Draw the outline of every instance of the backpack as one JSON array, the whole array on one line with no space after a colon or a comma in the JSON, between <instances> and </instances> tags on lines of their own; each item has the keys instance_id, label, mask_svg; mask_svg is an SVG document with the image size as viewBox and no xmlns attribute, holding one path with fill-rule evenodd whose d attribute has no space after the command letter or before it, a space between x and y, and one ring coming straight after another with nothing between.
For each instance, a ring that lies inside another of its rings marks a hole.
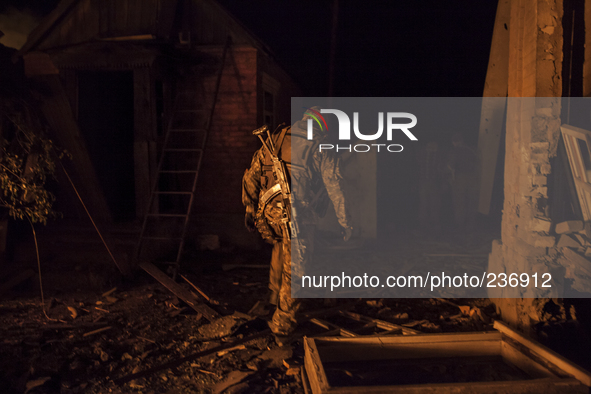
<instances>
[{"instance_id":1,"label":"backpack","mask_svg":"<svg viewBox=\"0 0 591 394\"><path fill-rule=\"evenodd\" d=\"M274 176L273 171L272 159L266 150L262 149L263 161L261 181L261 194L258 209L255 215L255 225L264 240L270 243L274 243L283 239L280 220L283 216L284 210L285 209L280 188ZM291 175L292 171L309 171L309 162L311 154L317 148L318 142L315 140L307 140L306 135L300 132L292 133L292 128L289 126L282 129L279 133L275 133L272 137L276 155L285 165L288 180L291 184ZM292 144L297 145L297 150L298 156L292 159Z\"/></svg>"}]
</instances>

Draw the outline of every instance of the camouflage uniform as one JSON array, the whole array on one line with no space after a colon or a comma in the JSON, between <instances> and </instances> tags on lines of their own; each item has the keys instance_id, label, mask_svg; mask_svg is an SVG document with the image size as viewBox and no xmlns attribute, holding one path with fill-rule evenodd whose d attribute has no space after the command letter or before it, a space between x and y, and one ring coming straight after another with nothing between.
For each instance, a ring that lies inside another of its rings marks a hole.
<instances>
[{"instance_id":1,"label":"camouflage uniform","mask_svg":"<svg viewBox=\"0 0 591 394\"><path fill-rule=\"evenodd\" d=\"M297 239L297 248L292 255L292 242L283 238L280 222L283 207L280 199L271 200L263 210L260 206L259 201L265 191L275 184L267 174L271 161L263 146L255 153L250 166L244 174L242 200L246 208L246 221L254 221L263 238L273 245L269 287L273 295L271 301L278 298L277 307L270 325L274 333L281 335L289 335L295 328L296 323L295 315L302 301L291 297L292 269L294 277L301 277L303 270L310 260L313 249L314 230L317 219L317 213L312 205L314 198L320 187L325 187L328 195L332 201L340 225L350 229L350 220L346 211L338 158L330 151L319 152L318 146L327 137L319 135L321 130L314 128L314 140L310 141L306 139L306 122L303 120L295 123L288 134L291 147L283 143L279 156L285 163L291 179L291 189L294 194L294 208L298 216L299 233ZM278 140L276 133L272 139Z\"/></svg>"}]
</instances>

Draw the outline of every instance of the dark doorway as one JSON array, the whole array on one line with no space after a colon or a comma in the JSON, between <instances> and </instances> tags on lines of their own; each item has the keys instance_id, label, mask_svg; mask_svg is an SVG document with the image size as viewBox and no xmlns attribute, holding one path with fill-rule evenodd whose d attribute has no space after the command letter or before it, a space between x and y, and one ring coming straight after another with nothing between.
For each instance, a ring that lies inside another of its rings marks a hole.
<instances>
[{"instance_id":1,"label":"dark doorway","mask_svg":"<svg viewBox=\"0 0 591 394\"><path fill-rule=\"evenodd\" d=\"M90 156L105 194L106 199L115 221L125 221L135 219L135 191L133 145L134 139L134 116L133 71L83 71L78 74L79 91L78 100L78 121L89 151Z\"/></svg>"}]
</instances>

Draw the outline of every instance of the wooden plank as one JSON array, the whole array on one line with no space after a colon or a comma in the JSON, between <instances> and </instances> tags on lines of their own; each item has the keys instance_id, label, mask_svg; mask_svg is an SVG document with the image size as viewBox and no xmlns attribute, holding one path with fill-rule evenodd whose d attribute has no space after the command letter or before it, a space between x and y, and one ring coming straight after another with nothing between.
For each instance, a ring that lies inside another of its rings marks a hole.
<instances>
[{"instance_id":1,"label":"wooden plank","mask_svg":"<svg viewBox=\"0 0 591 394\"><path fill-rule=\"evenodd\" d=\"M575 378L587 386L591 388L591 373L575 364L553 351L544 346L525 337L512 329L507 325L499 321L495 321L493 327L505 335L526 347L536 354Z\"/></svg>"},{"instance_id":2,"label":"wooden plank","mask_svg":"<svg viewBox=\"0 0 591 394\"><path fill-rule=\"evenodd\" d=\"M86 33L83 41L87 41L99 38L100 36L100 11L97 9L101 6L96 2L89 0L85 0L83 5L84 9L84 26Z\"/></svg>"},{"instance_id":3,"label":"wooden plank","mask_svg":"<svg viewBox=\"0 0 591 394\"><path fill-rule=\"evenodd\" d=\"M149 152L149 146L150 142L155 140L156 133L155 108L155 95L151 75L151 71L149 67L144 67L134 70L133 74L134 92L134 163L136 199L136 215L141 218L147 211L152 186L151 182L155 174L151 172L156 166L155 159Z\"/></svg>"},{"instance_id":4,"label":"wooden plank","mask_svg":"<svg viewBox=\"0 0 591 394\"><path fill-rule=\"evenodd\" d=\"M501 351L501 341L497 340L464 342L458 341L423 343L415 343L399 344L387 343L386 339L399 337L379 337L368 337L376 340L372 343L354 342L343 343L323 341L324 338L315 338L316 344L320 352L323 362L328 362L344 360L351 361L386 360L456 357L474 357L498 355ZM341 338L349 340L365 339L367 337L356 337L354 338Z\"/></svg>"},{"instance_id":5,"label":"wooden plank","mask_svg":"<svg viewBox=\"0 0 591 394\"><path fill-rule=\"evenodd\" d=\"M536 378L551 377L557 377L554 373L540 364L533 360L506 341L502 341L501 354L503 359L525 372L529 375Z\"/></svg>"},{"instance_id":6,"label":"wooden plank","mask_svg":"<svg viewBox=\"0 0 591 394\"><path fill-rule=\"evenodd\" d=\"M511 0L499 0L497 8L487 72L484 89L483 96L479 134L478 149L481 162L480 189L478 211L484 214L489 214L492 196L500 142L503 130L506 100L508 90L509 28L511 4Z\"/></svg>"},{"instance_id":7,"label":"wooden plank","mask_svg":"<svg viewBox=\"0 0 591 394\"><path fill-rule=\"evenodd\" d=\"M111 223L111 214L105 199L103 191L95 172L94 166L90 158L82 136L73 115L68 98L58 76L54 75L46 75L33 78L44 85L51 92L51 96L44 98L41 104L41 109L58 140L60 146L72 153L72 175L81 194L94 219L102 224Z\"/></svg>"},{"instance_id":8,"label":"wooden plank","mask_svg":"<svg viewBox=\"0 0 591 394\"><path fill-rule=\"evenodd\" d=\"M56 8L46 17L42 21L30 34L25 44L16 55L19 57L33 49L35 49L41 42L45 38L46 38L59 23L80 0L64 0L59 2Z\"/></svg>"},{"instance_id":9,"label":"wooden plank","mask_svg":"<svg viewBox=\"0 0 591 394\"><path fill-rule=\"evenodd\" d=\"M99 37L101 38L108 37L107 33L109 30L109 10L110 2L108 1L103 1L102 7L98 7L99 9Z\"/></svg>"},{"instance_id":10,"label":"wooden plank","mask_svg":"<svg viewBox=\"0 0 591 394\"><path fill-rule=\"evenodd\" d=\"M588 394L587 388L575 379L557 379L548 378L542 379L511 381L481 382L457 383L433 384L406 385L394 386L369 386L337 387L331 386L330 389L319 391L312 390L314 394L323 394L327 393L336 394L361 394L359 393L378 394L390 393L397 394L472 394L476 393L481 394L538 394L542 393L551 394L563 393L564 394Z\"/></svg>"},{"instance_id":11,"label":"wooden plank","mask_svg":"<svg viewBox=\"0 0 591 394\"><path fill-rule=\"evenodd\" d=\"M337 325L327 321L317 318L311 318L310 322L319 326L327 330L338 330L340 336L341 335L347 337L358 337L356 336L358 335L351 331L345 329Z\"/></svg>"},{"instance_id":12,"label":"wooden plank","mask_svg":"<svg viewBox=\"0 0 591 394\"><path fill-rule=\"evenodd\" d=\"M304 362L306 371L313 394L319 394L325 392L330 388L323 365L322 364L314 339L305 337L303 339L305 350L305 357Z\"/></svg>"},{"instance_id":13,"label":"wooden plank","mask_svg":"<svg viewBox=\"0 0 591 394\"><path fill-rule=\"evenodd\" d=\"M149 149L147 141L134 141L134 163L136 208L136 216L141 217L147 213L150 196L151 184L151 179L149 171Z\"/></svg>"},{"instance_id":14,"label":"wooden plank","mask_svg":"<svg viewBox=\"0 0 591 394\"><path fill-rule=\"evenodd\" d=\"M376 343L391 344L435 343L444 342L471 342L496 340L500 341L502 337L501 333L497 331L487 331L483 332L464 332L442 333L421 333L421 335L389 337L378 339L379 338L361 337L353 339L333 337L321 338L323 341L348 342L346 341L357 342L365 342L368 344Z\"/></svg>"},{"instance_id":15,"label":"wooden plank","mask_svg":"<svg viewBox=\"0 0 591 394\"><path fill-rule=\"evenodd\" d=\"M69 101L72 112L72 116L76 119L78 118L78 83L77 73L75 70L67 69L60 70L60 75L62 79L65 91L68 97L68 101Z\"/></svg>"},{"instance_id":16,"label":"wooden plank","mask_svg":"<svg viewBox=\"0 0 591 394\"><path fill-rule=\"evenodd\" d=\"M187 290L182 287L165 274L154 265L148 262L143 262L138 265L174 294L188 304L193 309L204 316L210 322L220 317L216 311L203 304L200 304L198 300Z\"/></svg>"},{"instance_id":17,"label":"wooden plank","mask_svg":"<svg viewBox=\"0 0 591 394\"><path fill-rule=\"evenodd\" d=\"M419 331L406 327L378 319L371 318L366 316L347 311L339 311L340 315L362 322L368 322L366 323L375 322L378 328L389 331L396 330L401 330L403 334L408 335L413 335L422 334Z\"/></svg>"},{"instance_id":18,"label":"wooden plank","mask_svg":"<svg viewBox=\"0 0 591 394\"><path fill-rule=\"evenodd\" d=\"M172 32L177 5L177 0L169 0L165 2L159 2L158 18L156 35L160 37L164 37L168 38Z\"/></svg>"}]
</instances>

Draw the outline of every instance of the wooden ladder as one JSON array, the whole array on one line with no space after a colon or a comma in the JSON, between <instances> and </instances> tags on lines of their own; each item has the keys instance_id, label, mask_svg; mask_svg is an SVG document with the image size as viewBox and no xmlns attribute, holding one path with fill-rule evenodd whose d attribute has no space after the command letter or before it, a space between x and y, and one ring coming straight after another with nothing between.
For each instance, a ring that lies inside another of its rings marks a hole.
<instances>
[{"instance_id":1,"label":"wooden ladder","mask_svg":"<svg viewBox=\"0 0 591 394\"><path fill-rule=\"evenodd\" d=\"M136 246L135 259L140 263L154 259L164 251L168 251L171 257L170 250L176 250L175 256L159 263L168 265L168 272L175 280L182 255L198 179L219 92L221 79L228 49L231 43L229 38L223 50L213 95L208 98L202 79L183 81L175 97L172 114L166 131L149 203L143 221L139 239Z\"/></svg>"}]
</instances>

